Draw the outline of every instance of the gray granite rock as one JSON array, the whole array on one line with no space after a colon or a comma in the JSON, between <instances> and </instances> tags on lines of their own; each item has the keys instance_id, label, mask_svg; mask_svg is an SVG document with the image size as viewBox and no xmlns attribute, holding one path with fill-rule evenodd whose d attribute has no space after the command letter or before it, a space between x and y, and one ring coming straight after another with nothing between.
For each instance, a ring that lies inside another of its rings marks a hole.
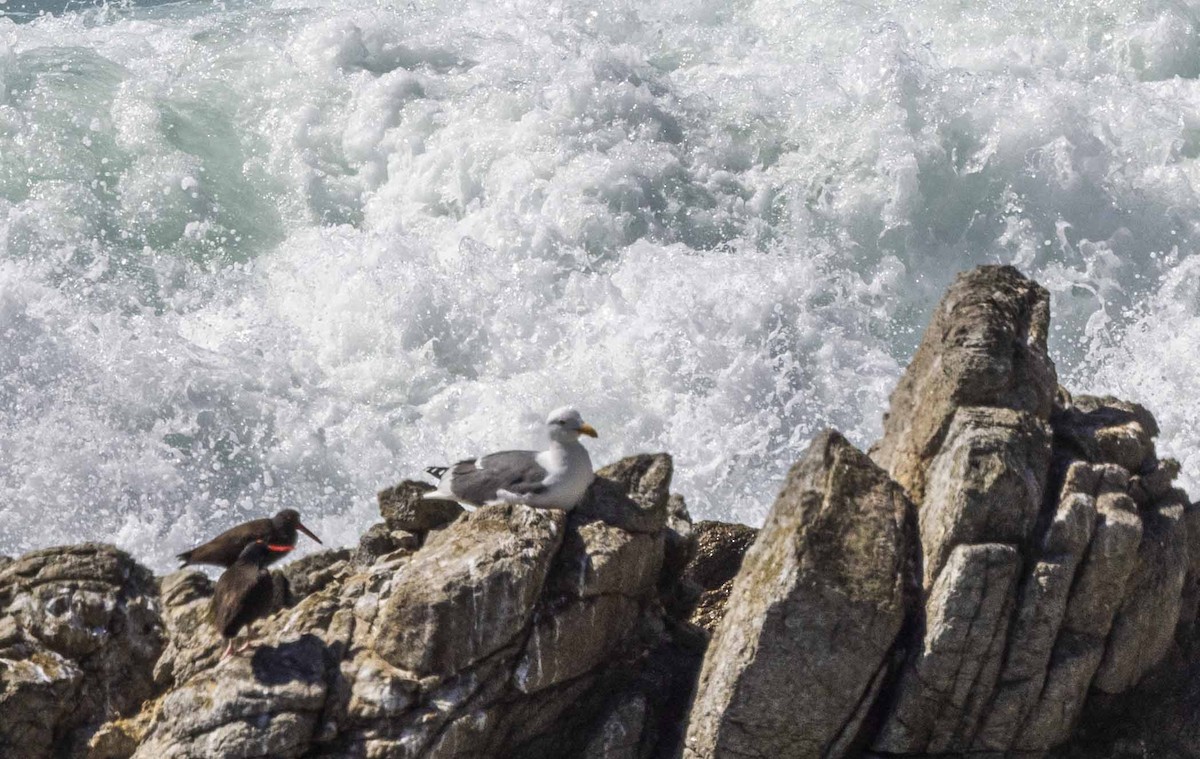
<instances>
[{"instance_id":1,"label":"gray granite rock","mask_svg":"<svg viewBox=\"0 0 1200 759\"><path fill-rule=\"evenodd\" d=\"M111 546L91 543L32 552L0 566L0 756L81 755L92 735L103 722L133 713L155 690L153 671L165 640L154 577L122 551Z\"/></svg>"},{"instance_id":2,"label":"gray granite rock","mask_svg":"<svg viewBox=\"0 0 1200 759\"><path fill-rule=\"evenodd\" d=\"M819 435L792 471L734 582L727 609L708 648L688 726L685 751L687 757L740 756L823 756L833 747L855 744L867 708L876 694L907 613L916 571L911 506L899 487L865 456L835 432Z\"/></svg>"},{"instance_id":3,"label":"gray granite rock","mask_svg":"<svg viewBox=\"0 0 1200 759\"><path fill-rule=\"evenodd\" d=\"M883 438L873 447L870 455L904 487L918 506L925 499L925 476L931 459L940 449L951 420L960 407L977 406L1003 408L1030 414L1041 421L1049 419L1057 389L1056 372L1045 347L1049 328L1049 293L1011 267L982 266L959 275L939 304L914 357L892 395L889 410L885 418Z\"/></svg>"},{"instance_id":4,"label":"gray granite rock","mask_svg":"<svg viewBox=\"0 0 1200 759\"><path fill-rule=\"evenodd\" d=\"M377 495L380 512L389 530L401 530L422 536L430 531L442 528L464 514L465 510L456 502L437 499L424 499L423 495L434 490L434 486L418 481L407 480L381 491Z\"/></svg>"}]
</instances>

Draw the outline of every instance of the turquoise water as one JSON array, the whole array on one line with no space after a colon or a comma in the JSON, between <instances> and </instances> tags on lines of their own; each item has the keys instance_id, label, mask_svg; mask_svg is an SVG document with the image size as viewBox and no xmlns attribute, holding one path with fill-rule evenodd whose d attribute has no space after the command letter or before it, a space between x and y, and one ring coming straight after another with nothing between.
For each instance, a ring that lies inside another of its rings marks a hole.
<instances>
[{"instance_id":1,"label":"turquoise water","mask_svg":"<svg viewBox=\"0 0 1200 759\"><path fill-rule=\"evenodd\" d=\"M99 4L0 0L0 388L0 553L89 538L116 541L160 569L173 553L233 521L293 505L329 544L350 543L375 518L374 491L433 464L501 447L537 445L545 411L572 402L601 433L592 457L601 463L635 451L670 450L677 459L677 485L699 517L761 522L784 472L818 429L834 425L864 447L878 435L886 400L938 297L956 272L982 262L1013 262L1053 291L1053 357L1073 391L1112 392L1150 404L1163 426L1162 449L1183 461L1185 485L1200 485L1197 379L1200 374L1200 201L1200 6L1183 3L885 2L429 2L361 4L304 1Z\"/></svg>"}]
</instances>

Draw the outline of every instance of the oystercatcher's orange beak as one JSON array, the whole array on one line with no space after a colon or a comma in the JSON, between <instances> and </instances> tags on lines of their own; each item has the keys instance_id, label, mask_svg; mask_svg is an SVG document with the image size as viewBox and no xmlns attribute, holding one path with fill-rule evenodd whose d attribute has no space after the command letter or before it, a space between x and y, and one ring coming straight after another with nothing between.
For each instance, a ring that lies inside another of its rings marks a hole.
<instances>
[{"instance_id":1,"label":"oystercatcher's orange beak","mask_svg":"<svg viewBox=\"0 0 1200 759\"><path fill-rule=\"evenodd\" d=\"M318 543L323 545L323 542L313 533L306 527L301 523L297 523L297 529Z\"/></svg>"},{"instance_id":2,"label":"oystercatcher's orange beak","mask_svg":"<svg viewBox=\"0 0 1200 759\"><path fill-rule=\"evenodd\" d=\"M268 551L284 553L291 551L295 547L284 545L271 544L267 543L267 547Z\"/></svg>"},{"instance_id":3,"label":"oystercatcher's orange beak","mask_svg":"<svg viewBox=\"0 0 1200 759\"><path fill-rule=\"evenodd\" d=\"M595 438L599 437L597 432L590 424L582 423L578 430L580 434L586 435Z\"/></svg>"}]
</instances>

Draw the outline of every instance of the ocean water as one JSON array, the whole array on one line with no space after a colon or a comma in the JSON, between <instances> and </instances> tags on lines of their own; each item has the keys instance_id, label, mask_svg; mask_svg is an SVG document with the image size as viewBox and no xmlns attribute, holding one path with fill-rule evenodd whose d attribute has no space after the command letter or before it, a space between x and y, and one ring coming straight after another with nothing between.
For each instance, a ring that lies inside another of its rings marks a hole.
<instances>
[{"instance_id":1,"label":"ocean water","mask_svg":"<svg viewBox=\"0 0 1200 759\"><path fill-rule=\"evenodd\" d=\"M374 492L427 466L499 448L538 445L546 411L571 402L602 434L590 447L598 464L638 451L670 450L694 516L760 523L786 470L818 429L833 425L863 447L878 436L887 399L941 292L957 272L980 263L1014 263L1053 292L1052 351L1065 384L1076 392L1110 392L1149 404L1162 424L1161 451L1182 460L1184 485L1200 491L1200 255L1200 4L1181 2L686 0L660 4L619 0L419 0L390 3L278 0L95 3L0 0L0 554L86 539L113 540L161 571L175 552L236 521L294 505L327 544L350 544L376 518Z\"/></svg>"}]
</instances>

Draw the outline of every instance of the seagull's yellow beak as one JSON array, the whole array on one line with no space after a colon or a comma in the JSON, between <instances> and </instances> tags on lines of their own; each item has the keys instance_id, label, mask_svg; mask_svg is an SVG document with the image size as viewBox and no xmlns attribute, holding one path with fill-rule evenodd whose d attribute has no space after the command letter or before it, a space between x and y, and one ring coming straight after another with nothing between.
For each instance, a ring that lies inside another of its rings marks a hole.
<instances>
[{"instance_id":1,"label":"seagull's yellow beak","mask_svg":"<svg viewBox=\"0 0 1200 759\"><path fill-rule=\"evenodd\" d=\"M594 438L598 438L598 432L589 424L585 423L580 426L578 430L580 434L589 436Z\"/></svg>"}]
</instances>

